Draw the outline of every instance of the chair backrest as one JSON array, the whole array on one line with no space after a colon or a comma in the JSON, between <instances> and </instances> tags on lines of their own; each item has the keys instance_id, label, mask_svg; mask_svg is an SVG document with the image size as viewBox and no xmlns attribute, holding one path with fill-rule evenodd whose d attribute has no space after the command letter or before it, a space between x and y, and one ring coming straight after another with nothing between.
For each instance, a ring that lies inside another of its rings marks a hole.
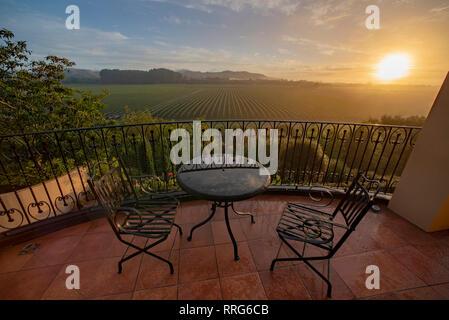
<instances>
[{"instance_id":1,"label":"chair backrest","mask_svg":"<svg viewBox=\"0 0 449 320\"><path fill-rule=\"evenodd\" d=\"M161 193L166 193L178 189L174 172L170 172L165 170L154 170L147 165L144 161L137 160L126 155L124 155L118 159L124 168L126 168L125 173L128 178L135 195L135 199L138 200L142 197L145 198L150 198Z\"/></svg>"},{"instance_id":2,"label":"chair backrest","mask_svg":"<svg viewBox=\"0 0 449 320\"><path fill-rule=\"evenodd\" d=\"M135 176L129 176L129 180L132 184L135 200L137 201L141 198L151 198L167 191L166 187L168 182L162 180L159 176L153 175L139 175Z\"/></svg>"},{"instance_id":3,"label":"chair backrest","mask_svg":"<svg viewBox=\"0 0 449 320\"><path fill-rule=\"evenodd\" d=\"M379 181L367 179L364 175L358 174L348 189L345 195L335 209L333 215L334 217L340 212L343 216L347 226L351 229L354 230L357 225L373 204L374 197L376 196L380 189L380 183ZM371 187L376 185L374 194L371 197L366 186Z\"/></svg>"},{"instance_id":4,"label":"chair backrest","mask_svg":"<svg viewBox=\"0 0 449 320\"><path fill-rule=\"evenodd\" d=\"M373 204L373 201L380 189L380 182L375 180L370 180L361 174L358 174L348 189L345 195L336 208L333 214L334 217L340 212L343 216L348 229L344 233L338 240L332 249L330 255L333 256L343 244L369 210ZM376 186L374 194L370 196L368 190L374 185ZM368 184L368 188L364 187Z\"/></svg>"},{"instance_id":5,"label":"chair backrest","mask_svg":"<svg viewBox=\"0 0 449 320\"><path fill-rule=\"evenodd\" d=\"M116 210L114 208L118 207L127 199L133 196L134 194L125 171L119 161L116 161L111 164L105 163L99 163L95 165L92 177L88 178L88 183L91 189L94 193L99 203L106 211L108 218L114 221L115 214ZM110 170L104 174L101 174L101 170L99 170L101 165L107 165Z\"/></svg>"}]
</instances>

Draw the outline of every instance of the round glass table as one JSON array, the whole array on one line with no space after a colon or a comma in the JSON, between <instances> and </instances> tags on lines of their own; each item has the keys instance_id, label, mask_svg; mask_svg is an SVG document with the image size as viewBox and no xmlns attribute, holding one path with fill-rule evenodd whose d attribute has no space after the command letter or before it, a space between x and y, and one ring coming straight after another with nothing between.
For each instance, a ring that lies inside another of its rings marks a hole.
<instances>
[{"instance_id":1,"label":"round glass table","mask_svg":"<svg viewBox=\"0 0 449 320\"><path fill-rule=\"evenodd\" d=\"M238 248L229 223L228 208L231 207L234 212L239 215L249 215L253 224L255 218L249 213L240 212L234 209L234 202L248 199L264 192L270 184L271 179L267 169L257 162L250 164L246 158L243 157L242 164L233 163L225 164L219 164L215 163L207 164L203 163L199 164L185 164L178 170L177 179L181 188L188 193L200 199L212 201L211 213L206 219L193 227L187 240L191 242L193 231L205 224L212 219L215 214L217 206L224 208L226 226L234 247L234 259L239 261Z\"/></svg>"}]
</instances>

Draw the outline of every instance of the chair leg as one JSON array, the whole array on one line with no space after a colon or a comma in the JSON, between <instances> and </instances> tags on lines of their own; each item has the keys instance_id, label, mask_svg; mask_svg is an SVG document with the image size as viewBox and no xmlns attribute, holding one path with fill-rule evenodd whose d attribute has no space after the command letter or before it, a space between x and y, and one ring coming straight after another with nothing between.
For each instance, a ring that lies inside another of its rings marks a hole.
<instances>
[{"instance_id":1,"label":"chair leg","mask_svg":"<svg viewBox=\"0 0 449 320\"><path fill-rule=\"evenodd\" d=\"M270 271L273 271L274 269L275 264L278 262L293 261L304 261L304 259L300 258L276 258L278 259L273 259L270 267Z\"/></svg>"},{"instance_id":2,"label":"chair leg","mask_svg":"<svg viewBox=\"0 0 449 320\"><path fill-rule=\"evenodd\" d=\"M283 237L278 234L281 240L282 240L281 244L278 250L278 253L275 259L273 259L270 267L270 271L274 271L274 267L277 262L290 261L303 261L303 260L302 256L298 253L294 249ZM294 258L295 257L289 258L278 258L278 255L283 241L293 252L295 252L298 257Z\"/></svg>"},{"instance_id":3,"label":"chair leg","mask_svg":"<svg viewBox=\"0 0 449 320\"><path fill-rule=\"evenodd\" d=\"M120 241L125 243L128 244L126 249L123 253L121 257L121 259L118 263L118 273L121 274L122 272L122 265L123 259L126 255L130 247L130 244L127 243L120 238L120 236L118 236ZM134 241L135 237L136 236L132 236L131 242ZM147 244L148 240L145 242L145 246Z\"/></svg>"},{"instance_id":4,"label":"chair leg","mask_svg":"<svg viewBox=\"0 0 449 320\"><path fill-rule=\"evenodd\" d=\"M178 225L179 224L173 223L174 226L178 228L178 229L181 237L183 235L182 228Z\"/></svg>"},{"instance_id":5,"label":"chair leg","mask_svg":"<svg viewBox=\"0 0 449 320\"><path fill-rule=\"evenodd\" d=\"M332 284L331 286L330 277L330 259L328 259L327 269L328 273L327 280L328 278L328 284L327 297L330 298L331 298Z\"/></svg>"},{"instance_id":6,"label":"chair leg","mask_svg":"<svg viewBox=\"0 0 449 320\"><path fill-rule=\"evenodd\" d=\"M273 260L270 267L270 271L273 271L274 269L275 263L280 260L278 259L282 246L282 242L281 242L278 249L275 259L273 259Z\"/></svg>"},{"instance_id":7,"label":"chair leg","mask_svg":"<svg viewBox=\"0 0 449 320\"><path fill-rule=\"evenodd\" d=\"M324 281L326 282L327 286L327 297L331 298L332 286L329 280L330 278L330 259L328 258L327 257L328 263L328 273L327 278L308 261L311 260L322 260L326 259L326 257L315 257L305 258L295 250L291 244L287 242L285 238L280 235L279 236L280 238L286 245L293 252L297 255L297 258L277 258L273 260L270 269L272 272L274 269L275 263L276 263L280 261L302 261Z\"/></svg>"},{"instance_id":8,"label":"chair leg","mask_svg":"<svg viewBox=\"0 0 449 320\"><path fill-rule=\"evenodd\" d=\"M174 273L174 268L172 263L168 260L161 257L150 252L144 252L147 254L153 257L165 262L169 265L171 275L172 274Z\"/></svg>"},{"instance_id":9,"label":"chair leg","mask_svg":"<svg viewBox=\"0 0 449 320\"><path fill-rule=\"evenodd\" d=\"M155 254L148 251L148 250L162 242L166 240L167 238L168 237L164 237L153 243L143 248L140 248L133 244L120 239L120 241L134 248L138 251L129 255L125 257L122 256L122 257L118 264L118 274L122 273L122 263L140 254L145 253L158 259L165 262L169 265L171 275L175 272L171 262Z\"/></svg>"},{"instance_id":10,"label":"chair leg","mask_svg":"<svg viewBox=\"0 0 449 320\"><path fill-rule=\"evenodd\" d=\"M322 280L326 282L327 286L327 297L331 298L332 285L329 280L329 274L327 278L311 264L308 260L311 260L306 258L307 259L303 259L303 262L319 276ZM312 259L315 260L320 260L318 259ZM324 259L319 259L322 260Z\"/></svg>"},{"instance_id":11,"label":"chair leg","mask_svg":"<svg viewBox=\"0 0 449 320\"><path fill-rule=\"evenodd\" d=\"M149 252L142 250L143 251L136 252L136 253L126 257L126 258L120 260L118 264L118 273L121 274L122 272L122 263L142 253L145 253L167 263L168 264L170 269L170 273L172 274L174 273L174 269L173 265L170 261L163 258L150 252Z\"/></svg>"}]
</instances>

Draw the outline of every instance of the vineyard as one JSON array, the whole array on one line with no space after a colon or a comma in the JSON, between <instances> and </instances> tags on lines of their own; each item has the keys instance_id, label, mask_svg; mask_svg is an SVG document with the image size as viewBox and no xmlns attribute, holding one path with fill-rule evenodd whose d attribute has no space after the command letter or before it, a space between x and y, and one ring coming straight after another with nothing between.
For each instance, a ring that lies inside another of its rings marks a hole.
<instances>
[{"instance_id":1,"label":"vineyard","mask_svg":"<svg viewBox=\"0 0 449 320\"><path fill-rule=\"evenodd\" d=\"M243 87L226 87L213 86L196 90L187 96L159 104L149 109L154 116L166 119L173 119L186 120L207 117L207 119L281 119L281 120L294 118L293 114L287 110L279 106L268 104L252 95L247 93Z\"/></svg>"},{"instance_id":2,"label":"vineyard","mask_svg":"<svg viewBox=\"0 0 449 320\"><path fill-rule=\"evenodd\" d=\"M384 87L380 86L320 85L313 87L307 87L279 85L199 85L173 84L175 85L71 85L76 89L89 90L94 93L98 93L107 88L110 93L104 100L107 106L105 113L111 118L120 119L126 106L135 111L142 111L148 109L154 117L170 120L181 120L204 119L210 120L235 119L267 119L317 121L362 122L366 121L370 118L378 118L384 115L400 115L404 116L421 115L427 115L438 89L437 87L413 86Z\"/></svg>"}]
</instances>

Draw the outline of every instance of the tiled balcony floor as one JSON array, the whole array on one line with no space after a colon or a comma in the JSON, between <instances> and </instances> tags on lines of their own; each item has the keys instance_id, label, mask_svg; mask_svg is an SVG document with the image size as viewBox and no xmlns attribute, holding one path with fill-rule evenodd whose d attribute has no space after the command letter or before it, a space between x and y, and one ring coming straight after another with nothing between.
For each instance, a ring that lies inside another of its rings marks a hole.
<instances>
[{"instance_id":1,"label":"tiled balcony floor","mask_svg":"<svg viewBox=\"0 0 449 320\"><path fill-rule=\"evenodd\" d=\"M27 242L0 250L0 299L325 299L326 286L320 279L301 263L279 263L274 272L269 272L269 266L279 247L279 241L274 229L286 200L299 201L300 197L271 195L266 195L236 204L237 208L255 213L256 224L252 225L248 217L239 217L231 213L233 230L239 246L240 262L233 261L233 249L226 229L222 208L211 222L196 230L192 242L185 241L190 228L207 216L209 207L208 202L198 201L183 203L177 218L185 233L181 238L174 231L170 239L154 249L167 257L173 240L175 245L170 257L176 272L172 276L166 264L147 255L141 255L124 263L123 274L117 274L117 263L125 248L115 237L105 219L99 219L64 229L29 242L39 243L40 247L33 253L22 255L18 254ZM333 259L331 265L331 279L334 285L333 299L449 299L449 231L428 234L422 231L383 207L380 213L369 212L356 231ZM76 265L80 268L81 290L67 290L65 286L66 277L65 268L71 264ZM381 286L379 290L368 290L365 286L366 277L365 270L367 265L377 265L380 269ZM324 268L324 264L317 263L318 268ZM283 248L280 255L287 255Z\"/></svg>"}]
</instances>

